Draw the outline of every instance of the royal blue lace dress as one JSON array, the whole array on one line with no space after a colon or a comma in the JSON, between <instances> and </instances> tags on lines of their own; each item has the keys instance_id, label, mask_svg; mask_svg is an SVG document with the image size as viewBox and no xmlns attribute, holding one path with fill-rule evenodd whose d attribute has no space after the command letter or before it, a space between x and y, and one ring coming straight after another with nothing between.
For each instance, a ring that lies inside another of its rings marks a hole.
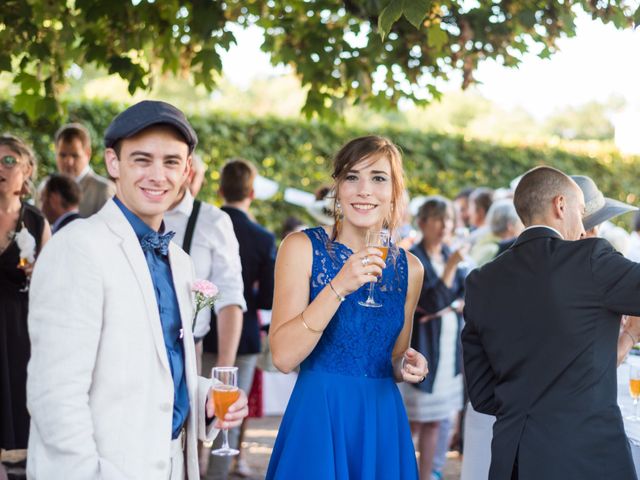
<instances>
[{"instance_id":1,"label":"royal blue lace dress","mask_svg":"<svg viewBox=\"0 0 640 480\"><path fill-rule=\"evenodd\" d=\"M393 376L391 353L404 322L404 306L407 288L407 259L403 250L394 255L390 254L381 279L376 286L375 298L384 305L380 308L368 308L358 305L358 301L366 299L368 288L364 287L348 296L326 328L318 344L301 365L299 375L280 427L266 476L266 480L359 480L416 480L418 476L415 454L405 409ZM344 245L330 241L323 228L305 230L313 245L313 261L310 293L311 301L339 271L352 252Z\"/></svg>"}]
</instances>

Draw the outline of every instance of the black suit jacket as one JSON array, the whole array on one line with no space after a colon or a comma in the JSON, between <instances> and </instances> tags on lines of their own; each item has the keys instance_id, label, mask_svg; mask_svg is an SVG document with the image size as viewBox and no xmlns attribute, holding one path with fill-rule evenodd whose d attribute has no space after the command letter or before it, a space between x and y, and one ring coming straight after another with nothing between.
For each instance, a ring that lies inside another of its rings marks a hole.
<instances>
[{"instance_id":1,"label":"black suit jacket","mask_svg":"<svg viewBox=\"0 0 640 480\"><path fill-rule=\"evenodd\" d=\"M549 228L533 228L522 233L513 246L499 257L468 275L466 285L465 325L462 335L464 364L469 396L476 411L497 416L494 427L490 480L509 480L516 461L520 480L570 480L637 479L617 401L616 356L621 314L640 314L640 265L627 260L602 239L589 239L572 242L563 240Z\"/></svg>"},{"instance_id":2,"label":"black suit jacket","mask_svg":"<svg viewBox=\"0 0 640 480\"><path fill-rule=\"evenodd\" d=\"M257 315L257 309L269 310L272 306L274 285L275 245L275 238L273 234L258 224L254 222L241 210L226 206L221 209L229 215L238 241L244 287L244 295L248 309L244 314L243 328L237 353L240 355L260 352L260 328ZM205 339L205 350L217 352L217 322L211 321L211 330Z\"/></svg>"},{"instance_id":3,"label":"black suit jacket","mask_svg":"<svg viewBox=\"0 0 640 480\"><path fill-rule=\"evenodd\" d=\"M75 220L82 218L79 213L74 212L68 215L57 225L56 229L51 233L56 233L62 229L62 228L70 223Z\"/></svg>"}]
</instances>

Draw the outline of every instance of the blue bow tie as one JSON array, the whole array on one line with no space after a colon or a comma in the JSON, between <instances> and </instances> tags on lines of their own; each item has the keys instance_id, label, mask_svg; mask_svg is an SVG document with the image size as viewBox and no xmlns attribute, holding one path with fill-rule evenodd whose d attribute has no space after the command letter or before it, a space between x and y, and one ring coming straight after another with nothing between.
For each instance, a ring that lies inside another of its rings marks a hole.
<instances>
[{"instance_id":1,"label":"blue bow tie","mask_svg":"<svg viewBox=\"0 0 640 480\"><path fill-rule=\"evenodd\" d=\"M144 252L151 251L166 256L168 252L169 243L175 234L175 232L171 231L165 234L160 234L154 231L152 231L144 235L140 241L141 246Z\"/></svg>"}]
</instances>

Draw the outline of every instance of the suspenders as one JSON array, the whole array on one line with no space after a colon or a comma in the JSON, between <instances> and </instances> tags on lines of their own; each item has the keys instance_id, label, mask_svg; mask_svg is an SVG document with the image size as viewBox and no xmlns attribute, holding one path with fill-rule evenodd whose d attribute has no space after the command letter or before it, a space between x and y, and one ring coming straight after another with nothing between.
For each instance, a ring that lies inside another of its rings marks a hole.
<instances>
[{"instance_id":1,"label":"suspenders","mask_svg":"<svg viewBox=\"0 0 640 480\"><path fill-rule=\"evenodd\" d=\"M188 254L190 253L191 245L194 231L201 204L201 200L194 200L192 211L187 224L184 238L182 247L184 251Z\"/></svg>"}]
</instances>

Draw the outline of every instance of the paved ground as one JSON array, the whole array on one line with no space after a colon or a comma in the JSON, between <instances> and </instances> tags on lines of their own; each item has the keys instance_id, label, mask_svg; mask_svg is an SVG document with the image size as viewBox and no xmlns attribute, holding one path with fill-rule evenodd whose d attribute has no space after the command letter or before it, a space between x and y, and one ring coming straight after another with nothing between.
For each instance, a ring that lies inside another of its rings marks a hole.
<instances>
[{"instance_id":1,"label":"paved ground","mask_svg":"<svg viewBox=\"0 0 640 480\"><path fill-rule=\"evenodd\" d=\"M281 417L266 417L258 419L250 419L244 444L244 447L248 449L247 461L255 473L249 480L255 480L264 479L265 474L271 452L276 436ZM460 461L458 457L452 454L445 465L444 480L458 480L460 476ZM231 475L230 479L236 480L240 477Z\"/></svg>"},{"instance_id":2,"label":"paved ground","mask_svg":"<svg viewBox=\"0 0 640 480\"><path fill-rule=\"evenodd\" d=\"M247 460L250 466L254 470L254 475L248 480L260 480L264 479L268 463L276 436L281 417L265 417L258 419L250 419L245 440L243 446L248 450ZM458 480L460 476L460 460L453 452L445 464L444 480ZM15 451L8 455L5 451L2 460L16 461L24 458L25 451ZM230 480L237 480L242 478L231 474ZM20 479L25 477L19 474L14 477L12 474L10 478ZM21 469L12 469L11 473L18 473Z\"/></svg>"}]
</instances>

